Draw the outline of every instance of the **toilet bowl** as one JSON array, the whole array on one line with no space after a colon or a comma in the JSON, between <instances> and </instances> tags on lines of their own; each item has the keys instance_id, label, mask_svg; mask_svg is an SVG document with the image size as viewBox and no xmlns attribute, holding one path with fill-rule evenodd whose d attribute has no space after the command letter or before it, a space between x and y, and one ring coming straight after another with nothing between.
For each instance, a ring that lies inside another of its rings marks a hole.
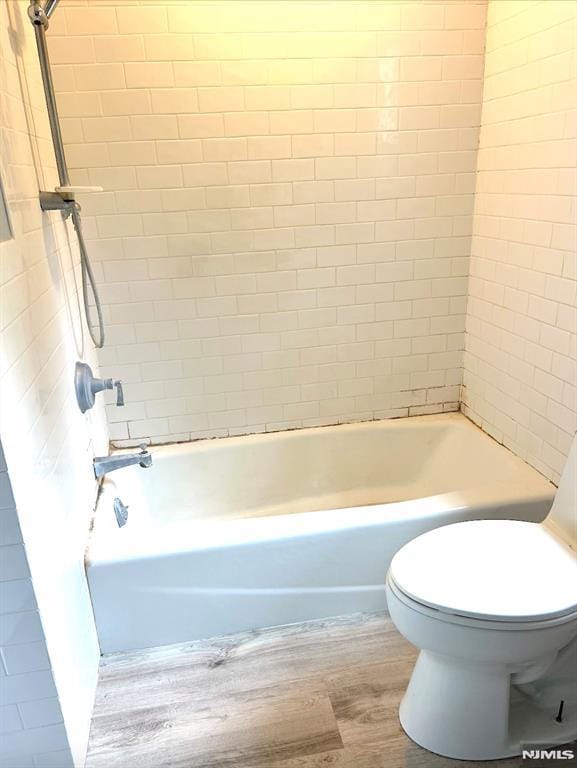
<instances>
[{"instance_id":1,"label":"toilet bowl","mask_svg":"<svg viewBox=\"0 0 577 768\"><path fill-rule=\"evenodd\" d=\"M399 711L401 725L410 738L424 748L447 757L470 760L491 760L520 754L524 748L562 744L577 738L577 669L570 672L576 679L567 681L567 672L557 675L563 657L575 650L577 633L577 438L573 444L551 512L542 524L505 520L485 520L459 523L439 528L415 538L396 553L387 575L386 588L389 612L397 628L420 652ZM546 682L547 696L534 694Z\"/></svg>"}]
</instances>

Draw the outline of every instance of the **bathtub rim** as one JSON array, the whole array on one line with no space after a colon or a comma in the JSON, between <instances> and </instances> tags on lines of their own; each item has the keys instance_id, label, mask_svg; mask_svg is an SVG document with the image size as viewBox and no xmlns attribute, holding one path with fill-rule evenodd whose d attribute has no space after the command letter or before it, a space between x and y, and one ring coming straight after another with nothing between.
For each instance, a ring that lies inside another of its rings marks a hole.
<instances>
[{"instance_id":1,"label":"bathtub rim","mask_svg":"<svg viewBox=\"0 0 577 768\"><path fill-rule=\"evenodd\" d=\"M442 517L466 509L479 510L479 519L486 519L503 507L530 505L547 507L542 519L546 517L554 497L554 492L530 494L510 490L504 482L487 488L477 487L451 493L398 502L260 517L193 521L172 524L144 529L148 536L134 536L128 527L112 532L113 540L107 535L92 536L85 557L86 566L90 568L106 563L114 563L176 555L203 550L217 550L239 546L270 542L280 539L297 539L354 529L376 527L387 523L414 522L437 516ZM112 503L112 496L105 497Z\"/></svg>"},{"instance_id":2,"label":"bathtub rim","mask_svg":"<svg viewBox=\"0 0 577 768\"><path fill-rule=\"evenodd\" d=\"M114 482L103 482L94 513L93 523L85 555L86 568L92 568L101 563L113 563L154 558L160 556L245 545L285 538L297 538L356 528L367 528L389 522L416 521L433 516L454 513L466 508L479 510L480 520L504 506L542 505L547 507L547 514L554 498L556 487L530 465L481 429L461 412L448 413L359 422L274 432L198 440L151 447L152 453L167 456L196 448L216 450L224 443L257 442L279 439L293 439L320 430L351 430L365 427L398 428L399 421L408 422L405 427L417 427L423 424L451 424L474 432L479 438L491 442L495 449L503 449L534 474L534 487L506 481L492 482L487 485L471 485L464 489L401 501L263 516L203 519L132 528L130 522L123 528L99 524L96 517L106 504L112 522L112 504L117 488Z\"/></svg>"}]
</instances>

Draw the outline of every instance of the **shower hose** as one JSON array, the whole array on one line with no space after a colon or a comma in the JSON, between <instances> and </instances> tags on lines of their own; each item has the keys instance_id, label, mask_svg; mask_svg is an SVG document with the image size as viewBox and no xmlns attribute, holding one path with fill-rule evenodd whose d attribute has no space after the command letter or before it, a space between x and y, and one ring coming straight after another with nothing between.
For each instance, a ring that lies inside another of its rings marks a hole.
<instances>
[{"instance_id":1,"label":"shower hose","mask_svg":"<svg viewBox=\"0 0 577 768\"><path fill-rule=\"evenodd\" d=\"M104 326L101 303L83 235L79 204L75 202L71 209L71 217L78 241L80 254L81 276L83 300L84 307L87 326L91 339L97 348L102 348L104 344L105 336ZM92 293L96 310L97 318L98 331L97 333L91 319L89 301L89 286Z\"/></svg>"}]
</instances>

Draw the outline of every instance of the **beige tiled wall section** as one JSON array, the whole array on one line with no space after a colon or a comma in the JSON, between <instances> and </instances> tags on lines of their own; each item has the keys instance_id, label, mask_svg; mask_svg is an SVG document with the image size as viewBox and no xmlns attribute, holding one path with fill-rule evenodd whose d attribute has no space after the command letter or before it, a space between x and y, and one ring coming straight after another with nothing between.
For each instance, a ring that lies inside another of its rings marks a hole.
<instances>
[{"instance_id":1,"label":"beige tiled wall section","mask_svg":"<svg viewBox=\"0 0 577 768\"><path fill-rule=\"evenodd\" d=\"M52 19L50 45L69 160L77 182L102 185L106 191L85 201L90 249L96 262L108 328L108 344L100 358L106 374L124 378L128 403L123 411L109 405L108 416L114 440L175 440L457 409L462 375L465 302L482 79L485 2L330 2L121 2L66 0Z\"/></svg>"},{"instance_id":2,"label":"beige tiled wall section","mask_svg":"<svg viewBox=\"0 0 577 768\"><path fill-rule=\"evenodd\" d=\"M463 394L466 414L553 480L558 480L577 424L576 353L577 313L577 209L576 204L577 4L561 0L541 2L492 1L489 5L483 110L478 165Z\"/></svg>"},{"instance_id":3,"label":"beige tiled wall section","mask_svg":"<svg viewBox=\"0 0 577 768\"><path fill-rule=\"evenodd\" d=\"M18 0L1 1L0 8L0 174L6 195L14 237L0 243L0 431L2 442L0 457L0 699L0 764L9 768L60 768L83 767L99 660L98 645L84 569L84 552L96 489L91 463L93 452L106 450L104 414L96 410L83 417L76 406L73 386L74 360L82 357L84 336L84 360L96 364L86 332L82 330L77 301L78 283L78 254L72 230L57 213L42 215L38 200L38 188L55 188L57 180L33 31L26 14L27 4Z\"/></svg>"}]
</instances>

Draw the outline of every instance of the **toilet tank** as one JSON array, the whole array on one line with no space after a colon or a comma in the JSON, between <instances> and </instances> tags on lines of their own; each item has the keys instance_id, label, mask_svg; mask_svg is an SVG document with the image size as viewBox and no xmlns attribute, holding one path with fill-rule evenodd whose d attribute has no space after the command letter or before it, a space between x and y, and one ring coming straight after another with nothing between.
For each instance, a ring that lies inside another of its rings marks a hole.
<instances>
[{"instance_id":1,"label":"toilet tank","mask_svg":"<svg viewBox=\"0 0 577 768\"><path fill-rule=\"evenodd\" d=\"M549 526L574 549L577 550L577 434L573 439L569 454L552 507L545 521L545 525Z\"/></svg>"}]
</instances>

